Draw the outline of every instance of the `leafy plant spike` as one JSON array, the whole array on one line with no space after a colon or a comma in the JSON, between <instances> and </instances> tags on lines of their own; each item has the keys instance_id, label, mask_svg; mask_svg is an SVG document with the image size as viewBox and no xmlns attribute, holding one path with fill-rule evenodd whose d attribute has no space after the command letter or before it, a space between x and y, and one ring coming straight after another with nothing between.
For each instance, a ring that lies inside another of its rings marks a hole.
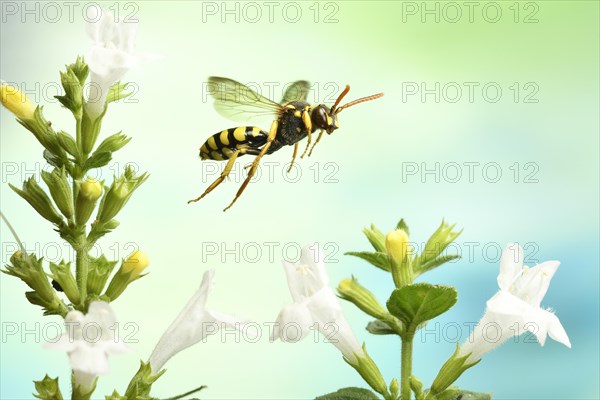
<instances>
[{"instance_id":1,"label":"leafy plant spike","mask_svg":"<svg viewBox=\"0 0 600 400\"><path fill-rule=\"evenodd\" d=\"M117 218L133 195L149 176L145 173L138 174L129 166L110 183L93 179L94 170L106 166L116 152L124 147L131 139L120 132L107 137L98 144L102 123L110 103L128 96L126 85L118 81L137 59L133 49L135 30L105 10L96 8L99 19L88 28L94 42L86 61L81 57L59 74L65 95L56 96L62 106L69 110L75 119L75 135L57 130L45 119L42 106L35 105L15 87L2 82L0 89L2 105L14 114L20 124L32 133L42 146L44 158L54 169L40 173L46 189L33 176L20 187L9 185L74 249L75 258L45 265L44 260L28 252L3 213L0 216L14 236L19 246L2 272L21 279L31 289L24 294L29 302L42 308L44 315L57 315L64 318L67 329L59 338L45 346L67 352L72 370L71 400L91 400L100 375L108 373L108 354L126 352L127 348L114 329L116 317L111 305L131 284L144 276L149 260L140 249L120 262L102 255L96 258L88 254L96 242L119 226ZM150 363L143 362L122 396L116 390L105 398L115 400L150 400L153 383L164 374L163 364L178 352L203 338L192 339L196 315L192 315L186 323L178 320L177 331L180 336L192 338L174 348L160 344L155 351L161 354L161 361L154 371ZM34 382L37 398L47 400L63 400L58 379L47 376ZM203 390L205 386L171 398L178 399ZM83 88L88 86L101 92L86 96ZM190 313L185 308L180 317L198 311L196 306ZM203 286L202 301L206 302L207 288ZM85 330L87 324L93 324L95 329Z\"/></svg>"},{"instance_id":2,"label":"leafy plant spike","mask_svg":"<svg viewBox=\"0 0 600 400\"><path fill-rule=\"evenodd\" d=\"M570 347L570 342L557 317L549 311L540 308L539 304L548 287L551 278L558 266L558 262L545 262L529 270L522 265L522 248L510 244L503 253L499 278L500 292L488 302L488 308L484 317L466 342L456 350L443 366L429 389L424 389L420 380L412 374L413 340L416 332L429 321L448 311L457 301L457 292L453 287L426 283L414 283L417 277L442 265L460 259L458 254L446 254L446 248L462 233L443 221L426 243L420 254L415 251L409 239L409 227L403 219L396 224L396 229L385 235L373 225L363 231L374 251L359 251L346 253L369 263L375 267L388 273L395 286L383 307L369 290L361 285L355 276L341 281L338 287L338 295L375 319L366 326L367 331L375 335L396 335L401 339L400 380L392 379L386 390L382 390L379 380L374 380L372 374L380 377L379 370L372 359L372 365L350 363L372 388L375 392L362 388L349 387L318 397L317 400L365 400L376 399L380 395L387 400L410 400L412 396L418 400L491 400L491 394L471 392L452 386L462 373L478 363L482 355L514 335L524 332L508 328L516 323L524 327L530 318L535 318L536 325L545 327L537 338L543 344L547 332L556 340ZM503 323L503 335L499 343L490 343L483 338L482 328L487 322Z\"/></svg>"}]
</instances>

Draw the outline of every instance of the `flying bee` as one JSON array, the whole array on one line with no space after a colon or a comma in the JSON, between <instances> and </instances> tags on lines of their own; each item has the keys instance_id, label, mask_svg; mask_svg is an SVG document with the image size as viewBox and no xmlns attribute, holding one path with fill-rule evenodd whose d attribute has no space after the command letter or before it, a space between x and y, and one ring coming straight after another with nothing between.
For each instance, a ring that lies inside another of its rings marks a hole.
<instances>
[{"instance_id":1,"label":"flying bee","mask_svg":"<svg viewBox=\"0 0 600 400\"><path fill-rule=\"evenodd\" d=\"M296 81L286 90L281 103L277 103L262 96L243 84L227 78L219 77L209 77L208 90L213 98L216 111L223 116L237 122L246 122L253 117L264 115L274 115L275 117L268 132L254 126L241 126L224 130L209 137L200 149L201 160L229 160L219 177L201 195L187 203L197 202L217 187L229 175L237 158L246 154L256 156L252 163L247 166L250 170L232 202L224 210L228 210L239 198L254 175L262 157L266 154L271 154L285 146L295 145L289 170L290 171L298 153L299 141L307 137L307 143L301 157L310 156L315 146L321 139L324 132L330 134L339 127L338 114L343 110L357 104L383 97L382 93L361 98L340 106L340 102L351 88L347 85L330 108L323 104L311 104L306 101L310 84L306 81ZM311 148L312 136L318 129L319 133Z\"/></svg>"}]
</instances>

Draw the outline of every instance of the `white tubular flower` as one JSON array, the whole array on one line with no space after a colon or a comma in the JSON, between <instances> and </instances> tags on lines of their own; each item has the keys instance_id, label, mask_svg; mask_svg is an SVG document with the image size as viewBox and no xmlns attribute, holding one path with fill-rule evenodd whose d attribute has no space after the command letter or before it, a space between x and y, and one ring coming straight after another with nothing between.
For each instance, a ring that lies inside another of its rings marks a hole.
<instances>
[{"instance_id":1,"label":"white tubular flower","mask_svg":"<svg viewBox=\"0 0 600 400\"><path fill-rule=\"evenodd\" d=\"M98 17L87 24L87 31L93 42L86 56L86 61L90 70L90 88L86 108L93 119L104 112L108 93L111 86L121 79L129 69L137 65L140 58L135 53L135 42L137 31L137 21L127 21L115 18L112 13L99 7L92 5L88 9L95 9Z\"/></svg>"},{"instance_id":2,"label":"white tubular flower","mask_svg":"<svg viewBox=\"0 0 600 400\"><path fill-rule=\"evenodd\" d=\"M157 374L163 367L168 360L181 351L203 340L208 336L215 333L222 328L232 328L239 329L246 321L235 317L206 309L207 299L213 285L214 269L204 273L200 287L162 336L151 355L149 361L153 374Z\"/></svg>"},{"instance_id":3,"label":"white tubular flower","mask_svg":"<svg viewBox=\"0 0 600 400\"><path fill-rule=\"evenodd\" d=\"M464 356L471 353L465 363L470 364L477 361L486 353L492 350L513 336L517 336L529 331L535 335L539 343L543 346L548 335L553 339L571 348L568 336L556 315L549 310L541 308L540 304L548 289L552 278L560 263L556 261L547 261L530 268L523 265L523 249L517 244L509 244L503 252L500 263L500 272L497 279L501 290L487 302L486 312L466 342L460 347L459 356Z\"/></svg>"},{"instance_id":4,"label":"white tubular flower","mask_svg":"<svg viewBox=\"0 0 600 400\"><path fill-rule=\"evenodd\" d=\"M305 247L302 251L300 261L296 263L282 261L287 275L288 284L294 303L283 308L278 317L271 336L272 341L278 339L289 342L296 342L307 336L311 327L316 325L320 332L341 351L344 357L352 364L357 364L357 357L363 357L364 353L344 315L339 301L332 289L328 287L329 279L324 264L324 254L317 245Z\"/></svg>"},{"instance_id":5,"label":"white tubular flower","mask_svg":"<svg viewBox=\"0 0 600 400\"><path fill-rule=\"evenodd\" d=\"M96 377L101 374L105 374L109 371L108 360L109 354L118 354L130 351L115 333L117 333L115 314L108 303L100 301L91 302L87 315L85 315L79 311L70 311L65 318L66 331L54 342L47 343L44 347L67 352L74 375L76 384L80 386L82 393L93 389Z\"/></svg>"}]
</instances>

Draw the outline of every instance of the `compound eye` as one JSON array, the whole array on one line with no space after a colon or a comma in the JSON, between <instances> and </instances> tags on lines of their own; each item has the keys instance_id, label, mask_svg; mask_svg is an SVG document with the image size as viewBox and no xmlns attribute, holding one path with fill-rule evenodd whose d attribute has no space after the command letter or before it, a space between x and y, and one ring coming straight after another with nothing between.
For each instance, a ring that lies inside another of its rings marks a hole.
<instances>
[{"instance_id":1,"label":"compound eye","mask_svg":"<svg viewBox=\"0 0 600 400\"><path fill-rule=\"evenodd\" d=\"M314 111L313 116L313 121L316 126L324 130L327 126L327 115L325 109L321 107L317 107Z\"/></svg>"}]
</instances>

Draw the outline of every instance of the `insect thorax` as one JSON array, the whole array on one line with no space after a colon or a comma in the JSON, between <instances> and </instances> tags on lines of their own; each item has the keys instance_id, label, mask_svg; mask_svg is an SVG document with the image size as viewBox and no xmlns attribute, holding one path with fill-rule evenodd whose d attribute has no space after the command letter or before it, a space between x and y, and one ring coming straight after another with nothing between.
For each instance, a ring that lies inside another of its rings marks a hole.
<instances>
[{"instance_id":1,"label":"insect thorax","mask_svg":"<svg viewBox=\"0 0 600 400\"><path fill-rule=\"evenodd\" d=\"M308 134L306 126L302 119L302 113L305 109L310 113L312 106L306 102L291 102L285 106L280 115L277 136L277 141L278 141L285 145L291 145L305 138Z\"/></svg>"}]
</instances>

